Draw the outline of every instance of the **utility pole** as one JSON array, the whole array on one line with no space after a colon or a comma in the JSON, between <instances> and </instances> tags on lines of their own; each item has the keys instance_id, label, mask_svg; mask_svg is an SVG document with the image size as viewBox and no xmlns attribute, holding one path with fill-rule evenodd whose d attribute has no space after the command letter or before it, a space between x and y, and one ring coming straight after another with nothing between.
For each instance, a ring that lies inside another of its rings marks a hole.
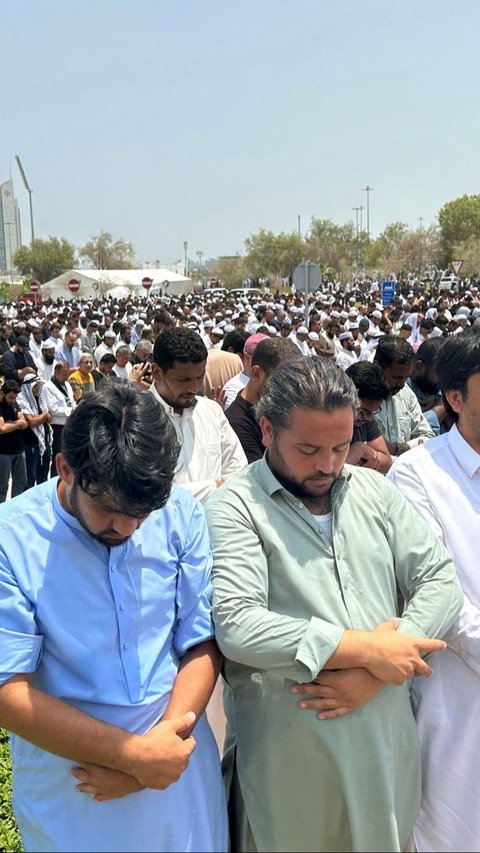
<instances>
[{"instance_id":1,"label":"utility pole","mask_svg":"<svg viewBox=\"0 0 480 853\"><path fill-rule=\"evenodd\" d=\"M196 252L197 256L199 265L199 277L201 280L202 276L202 267L203 251L199 250Z\"/></svg>"},{"instance_id":2,"label":"utility pole","mask_svg":"<svg viewBox=\"0 0 480 853\"><path fill-rule=\"evenodd\" d=\"M187 256L188 242L184 240L183 244L184 252L184 276L188 278L188 265Z\"/></svg>"},{"instance_id":3,"label":"utility pole","mask_svg":"<svg viewBox=\"0 0 480 853\"><path fill-rule=\"evenodd\" d=\"M369 218L369 196L370 192L375 188L371 187L367 184L367 185L364 189L363 187L363 191L366 192L367 200L366 208L367 214L367 240L369 241L370 237Z\"/></svg>"},{"instance_id":4,"label":"utility pole","mask_svg":"<svg viewBox=\"0 0 480 853\"><path fill-rule=\"evenodd\" d=\"M355 207L351 209L353 209L355 213L355 220L356 218L355 225L356 232L355 253L355 271L358 275L358 248L359 226L359 215L360 207Z\"/></svg>"}]
</instances>

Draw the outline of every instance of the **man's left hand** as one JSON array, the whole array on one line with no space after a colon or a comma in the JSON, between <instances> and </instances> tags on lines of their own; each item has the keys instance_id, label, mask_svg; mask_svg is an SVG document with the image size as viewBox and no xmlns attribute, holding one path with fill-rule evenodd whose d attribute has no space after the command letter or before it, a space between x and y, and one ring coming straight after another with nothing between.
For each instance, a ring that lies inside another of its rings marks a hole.
<instances>
[{"instance_id":1,"label":"man's left hand","mask_svg":"<svg viewBox=\"0 0 480 853\"><path fill-rule=\"evenodd\" d=\"M302 698L299 704L299 708L319 711L318 718L322 720L338 718L347 715L368 702L385 684L363 668L352 668L343 670L323 671L311 682L296 685L290 689L293 694L304 694L310 698Z\"/></svg>"},{"instance_id":2,"label":"man's left hand","mask_svg":"<svg viewBox=\"0 0 480 853\"><path fill-rule=\"evenodd\" d=\"M92 764L85 763L80 767L74 767L71 771L72 775L80 782L75 787L76 791L92 795L93 801L102 802L125 796L131 793L143 790L143 786L132 776L123 772Z\"/></svg>"}]
</instances>

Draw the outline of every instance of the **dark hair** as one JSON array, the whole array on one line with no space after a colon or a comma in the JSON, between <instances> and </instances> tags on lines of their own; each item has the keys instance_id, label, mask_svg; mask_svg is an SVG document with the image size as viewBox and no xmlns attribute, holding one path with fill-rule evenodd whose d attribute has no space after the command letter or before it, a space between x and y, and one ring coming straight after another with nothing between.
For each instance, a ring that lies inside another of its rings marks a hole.
<instances>
[{"instance_id":1,"label":"dark hair","mask_svg":"<svg viewBox=\"0 0 480 853\"><path fill-rule=\"evenodd\" d=\"M274 431L287 428L291 410L297 408L329 412L342 408L351 408L354 413L358 407L358 396L353 382L346 374L344 370L327 359L314 357L305 357L281 364L274 372L267 382L261 398L255 409L258 421L264 415L270 422Z\"/></svg>"},{"instance_id":2,"label":"dark hair","mask_svg":"<svg viewBox=\"0 0 480 853\"><path fill-rule=\"evenodd\" d=\"M199 364L207 359L207 350L200 336L194 331L181 327L177 327L167 330L158 336L155 341L152 361L159 366L164 373L173 367L174 362Z\"/></svg>"},{"instance_id":3,"label":"dark hair","mask_svg":"<svg viewBox=\"0 0 480 853\"><path fill-rule=\"evenodd\" d=\"M112 353L108 352L103 355L100 359L99 364L116 364L116 356Z\"/></svg>"},{"instance_id":4,"label":"dark hair","mask_svg":"<svg viewBox=\"0 0 480 853\"><path fill-rule=\"evenodd\" d=\"M414 358L414 352L412 346L406 340L395 335L386 335L380 339L375 351L374 362L379 364L382 369L387 368L394 362L401 364L410 364Z\"/></svg>"},{"instance_id":5,"label":"dark hair","mask_svg":"<svg viewBox=\"0 0 480 853\"><path fill-rule=\"evenodd\" d=\"M425 317L425 318L421 320L420 327L431 331L435 328L435 323L433 319Z\"/></svg>"},{"instance_id":6,"label":"dark hair","mask_svg":"<svg viewBox=\"0 0 480 853\"><path fill-rule=\"evenodd\" d=\"M76 484L91 498L107 498L118 511L133 517L141 516L164 506L169 497L179 450L174 430L165 411L152 394L143 392L130 382L106 384L102 389L84 397L68 418L62 433L62 450L67 463L73 471Z\"/></svg>"},{"instance_id":7,"label":"dark hair","mask_svg":"<svg viewBox=\"0 0 480 853\"><path fill-rule=\"evenodd\" d=\"M20 384L16 380L10 379L6 379L2 385L1 389L4 394L11 392L18 393L20 392Z\"/></svg>"},{"instance_id":8,"label":"dark hair","mask_svg":"<svg viewBox=\"0 0 480 853\"><path fill-rule=\"evenodd\" d=\"M224 338L221 349L241 355L243 354L243 348L246 340L248 339L249 335L246 331L235 330L228 333Z\"/></svg>"},{"instance_id":9,"label":"dark hair","mask_svg":"<svg viewBox=\"0 0 480 853\"><path fill-rule=\"evenodd\" d=\"M443 340L441 349L438 355L436 366L439 384L443 394L444 404L447 412L454 421L458 421L458 414L453 410L445 396L447 391L454 390L460 391L466 398L467 394L467 384L470 377L480 373L480 339L475 332L467 330L458 335L453 335Z\"/></svg>"},{"instance_id":10,"label":"dark hair","mask_svg":"<svg viewBox=\"0 0 480 853\"><path fill-rule=\"evenodd\" d=\"M154 323L159 324L172 325L173 321L171 316L168 312L164 311L160 311L154 315L153 319Z\"/></svg>"},{"instance_id":11,"label":"dark hair","mask_svg":"<svg viewBox=\"0 0 480 853\"><path fill-rule=\"evenodd\" d=\"M443 346L445 339L441 336L432 338L429 338L421 343L416 352L415 359L420 361L428 368L435 367L440 348Z\"/></svg>"},{"instance_id":12,"label":"dark hair","mask_svg":"<svg viewBox=\"0 0 480 853\"><path fill-rule=\"evenodd\" d=\"M280 337L274 337L261 340L255 347L251 360L251 366L258 365L264 370L267 375L271 375L282 362L303 359L299 349L291 339Z\"/></svg>"},{"instance_id":13,"label":"dark hair","mask_svg":"<svg viewBox=\"0 0 480 853\"><path fill-rule=\"evenodd\" d=\"M367 399L378 401L387 399L390 395L390 389L383 375L381 367L377 364L366 361L359 361L350 365L345 372L353 382L357 390L360 400Z\"/></svg>"}]
</instances>

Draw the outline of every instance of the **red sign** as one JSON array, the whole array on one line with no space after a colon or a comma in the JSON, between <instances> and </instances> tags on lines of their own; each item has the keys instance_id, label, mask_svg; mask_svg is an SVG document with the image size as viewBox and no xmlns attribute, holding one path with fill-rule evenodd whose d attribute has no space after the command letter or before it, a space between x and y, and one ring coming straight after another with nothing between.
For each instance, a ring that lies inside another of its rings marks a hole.
<instances>
[{"instance_id":1,"label":"red sign","mask_svg":"<svg viewBox=\"0 0 480 853\"><path fill-rule=\"evenodd\" d=\"M36 281L31 281L30 286L30 291L33 293L37 293L39 289L39 283Z\"/></svg>"},{"instance_id":2,"label":"red sign","mask_svg":"<svg viewBox=\"0 0 480 853\"><path fill-rule=\"evenodd\" d=\"M142 286L147 290L149 290L153 283L153 279L152 279L148 277L144 277L142 280Z\"/></svg>"},{"instance_id":3,"label":"red sign","mask_svg":"<svg viewBox=\"0 0 480 853\"><path fill-rule=\"evenodd\" d=\"M68 285L69 290L73 293L77 293L80 288L80 281L74 278L73 278L69 280Z\"/></svg>"}]
</instances>

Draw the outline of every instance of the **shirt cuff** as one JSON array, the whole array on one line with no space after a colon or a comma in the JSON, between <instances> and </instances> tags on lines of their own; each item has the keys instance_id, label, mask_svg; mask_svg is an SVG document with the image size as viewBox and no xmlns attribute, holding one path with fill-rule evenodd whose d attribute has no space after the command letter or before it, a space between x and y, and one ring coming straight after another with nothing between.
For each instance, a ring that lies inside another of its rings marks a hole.
<instances>
[{"instance_id":1,"label":"shirt cuff","mask_svg":"<svg viewBox=\"0 0 480 853\"><path fill-rule=\"evenodd\" d=\"M335 651L339 644L344 632L344 628L329 623L316 617L312 617L306 631L299 644L296 655L296 662L304 666L309 671L311 679L315 678Z\"/></svg>"},{"instance_id":2,"label":"shirt cuff","mask_svg":"<svg viewBox=\"0 0 480 853\"><path fill-rule=\"evenodd\" d=\"M37 667L41 656L43 645L43 637L38 635L28 635L10 631L5 629L0 629L0 685L16 674L33 672Z\"/></svg>"}]
</instances>

